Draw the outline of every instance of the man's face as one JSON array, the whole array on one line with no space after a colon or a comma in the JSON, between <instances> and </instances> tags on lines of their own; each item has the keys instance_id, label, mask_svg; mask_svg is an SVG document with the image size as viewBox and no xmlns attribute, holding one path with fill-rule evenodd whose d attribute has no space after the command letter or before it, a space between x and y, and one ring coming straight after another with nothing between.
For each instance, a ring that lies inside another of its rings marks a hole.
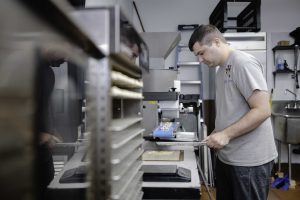
<instances>
[{"instance_id":1,"label":"man's face","mask_svg":"<svg viewBox=\"0 0 300 200\"><path fill-rule=\"evenodd\" d=\"M218 58L218 48L217 43L213 41L210 46L205 44L202 45L198 42L196 42L193 46L193 51L199 60L199 63L203 63L202 62L208 66L209 67L215 67L219 65Z\"/></svg>"},{"instance_id":2,"label":"man's face","mask_svg":"<svg viewBox=\"0 0 300 200\"><path fill-rule=\"evenodd\" d=\"M132 54L131 59L134 63L136 59L139 55L139 48L135 42L133 45L132 43L131 51L132 49Z\"/></svg>"}]
</instances>

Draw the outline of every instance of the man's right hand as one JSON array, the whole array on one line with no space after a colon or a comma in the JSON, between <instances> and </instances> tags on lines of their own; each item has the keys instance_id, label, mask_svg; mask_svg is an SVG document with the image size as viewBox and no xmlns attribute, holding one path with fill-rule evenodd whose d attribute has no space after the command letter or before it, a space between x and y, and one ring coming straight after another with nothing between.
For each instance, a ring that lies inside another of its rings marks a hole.
<instances>
[{"instance_id":1,"label":"man's right hand","mask_svg":"<svg viewBox=\"0 0 300 200\"><path fill-rule=\"evenodd\" d=\"M44 132L43 132L40 137L40 144L46 144L51 148L53 148L56 143L62 142L62 139L59 138L51 134Z\"/></svg>"},{"instance_id":2,"label":"man's right hand","mask_svg":"<svg viewBox=\"0 0 300 200\"><path fill-rule=\"evenodd\" d=\"M213 131L215 132L212 133L202 141L205 142L206 142L207 146L214 149L220 149L222 148L229 143L230 139L226 133L225 134L225 130L218 132Z\"/></svg>"}]
</instances>

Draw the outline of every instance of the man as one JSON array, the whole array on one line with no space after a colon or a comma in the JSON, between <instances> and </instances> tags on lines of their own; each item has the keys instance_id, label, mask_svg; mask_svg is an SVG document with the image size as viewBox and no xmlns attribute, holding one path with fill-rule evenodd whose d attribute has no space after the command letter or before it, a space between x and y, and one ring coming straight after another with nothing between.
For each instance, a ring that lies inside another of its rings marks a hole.
<instances>
[{"instance_id":1,"label":"man","mask_svg":"<svg viewBox=\"0 0 300 200\"><path fill-rule=\"evenodd\" d=\"M54 88L55 80L55 74L51 67L58 67L65 62L65 58L62 53L57 50L50 49L42 49L39 53L37 84L37 126L39 137L37 149L37 195L39 200L45 200L47 187L54 177L54 168L52 154L52 149L56 142L62 142L60 138L54 135L53 124L53 113L50 108L51 100L51 96Z\"/></svg>"},{"instance_id":2,"label":"man","mask_svg":"<svg viewBox=\"0 0 300 200\"><path fill-rule=\"evenodd\" d=\"M267 85L263 75L262 65L251 55L234 49L229 46L220 31L214 25L200 25L193 33L189 41L189 49L199 58L199 62L204 63L209 67L214 67L219 66L216 76L216 108L215 131L203 140L207 143L208 147L215 149L217 153L216 170L216 182L217 200L266 200L269 192L269 179L273 165L273 160L277 157L277 153L270 118L271 113Z\"/></svg>"},{"instance_id":3,"label":"man","mask_svg":"<svg viewBox=\"0 0 300 200\"><path fill-rule=\"evenodd\" d=\"M131 25L127 24L122 24L121 31L121 41L124 45L130 49L130 55L128 55L131 61L135 63L136 59L139 55L141 52L141 45L142 41L139 36L138 34Z\"/></svg>"}]
</instances>

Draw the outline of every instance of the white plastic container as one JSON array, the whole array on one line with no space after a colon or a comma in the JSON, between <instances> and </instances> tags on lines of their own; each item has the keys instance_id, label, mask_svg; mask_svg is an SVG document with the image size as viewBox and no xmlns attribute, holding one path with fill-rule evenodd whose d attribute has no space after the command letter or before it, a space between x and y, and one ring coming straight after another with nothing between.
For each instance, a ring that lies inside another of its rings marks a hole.
<instances>
[{"instance_id":1,"label":"white plastic container","mask_svg":"<svg viewBox=\"0 0 300 200\"><path fill-rule=\"evenodd\" d=\"M276 59L276 70L284 70L284 60L282 56L280 55L278 55Z\"/></svg>"}]
</instances>

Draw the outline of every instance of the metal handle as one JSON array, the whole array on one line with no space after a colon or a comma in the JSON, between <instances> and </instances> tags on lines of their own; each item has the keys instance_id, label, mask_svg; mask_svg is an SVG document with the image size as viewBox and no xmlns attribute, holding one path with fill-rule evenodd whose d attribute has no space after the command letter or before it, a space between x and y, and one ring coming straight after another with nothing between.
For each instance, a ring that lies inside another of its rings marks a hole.
<instances>
[{"instance_id":1,"label":"metal handle","mask_svg":"<svg viewBox=\"0 0 300 200\"><path fill-rule=\"evenodd\" d=\"M156 142L157 145L164 146L201 146L206 145L206 142Z\"/></svg>"}]
</instances>

